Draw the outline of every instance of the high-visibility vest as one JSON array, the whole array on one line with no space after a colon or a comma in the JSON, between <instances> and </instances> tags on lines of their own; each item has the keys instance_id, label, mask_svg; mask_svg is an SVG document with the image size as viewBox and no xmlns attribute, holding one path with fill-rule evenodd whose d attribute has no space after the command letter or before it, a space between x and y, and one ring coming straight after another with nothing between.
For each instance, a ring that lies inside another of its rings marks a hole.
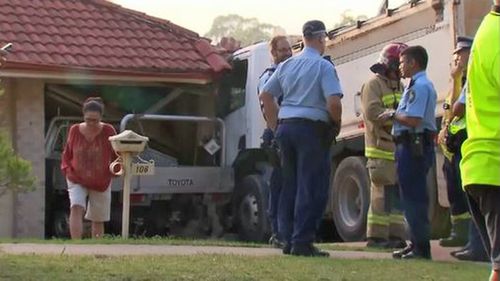
<instances>
[{"instance_id":1,"label":"high-visibility vest","mask_svg":"<svg viewBox=\"0 0 500 281\"><path fill-rule=\"evenodd\" d=\"M441 125L442 130L446 130L452 120L451 119L453 115L452 110L454 104L458 98L461 92L464 82L464 76L462 72L460 74L453 78L453 85L452 89L447 97L443 106L444 112ZM444 156L451 161L453 156L453 152L449 151L445 143L443 142L439 144Z\"/></svg>"},{"instance_id":2,"label":"high-visibility vest","mask_svg":"<svg viewBox=\"0 0 500 281\"><path fill-rule=\"evenodd\" d=\"M462 146L462 152L461 171L463 186L474 185L483 185L500 186L500 38L500 8L495 6L494 10L485 17L476 34L471 53L471 59L468 72L468 93L466 99L466 122L468 137Z\"/></svg>"}]
</instances>

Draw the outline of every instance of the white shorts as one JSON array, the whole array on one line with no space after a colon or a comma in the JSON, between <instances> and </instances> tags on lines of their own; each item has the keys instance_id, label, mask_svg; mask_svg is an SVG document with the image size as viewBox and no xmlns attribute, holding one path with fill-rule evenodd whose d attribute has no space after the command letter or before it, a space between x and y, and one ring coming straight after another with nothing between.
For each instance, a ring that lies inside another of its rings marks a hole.
<instances>
[{"instance_id":1,"label":"white shorts","mask_svg":"<svg viewBox=\"0 0 500 281\"><path fill-rule=\"evenodd\" d=\"M68 191L70 202L70 208L76 205L81 206L86 210L85 219L95 222L105 222L110 220L111 196L111 188L109 187L103 192L88 189L79 184L74 183L67 179ZM86 201L88 196L88 202Z\"/></svg>"}]
</instances>

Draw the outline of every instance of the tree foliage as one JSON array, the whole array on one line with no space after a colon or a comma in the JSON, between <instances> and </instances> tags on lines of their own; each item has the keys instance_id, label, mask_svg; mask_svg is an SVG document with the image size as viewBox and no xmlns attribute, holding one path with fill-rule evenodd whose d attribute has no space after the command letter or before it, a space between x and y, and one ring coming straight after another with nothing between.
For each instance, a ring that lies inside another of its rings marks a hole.
<instances>
[{"instance_id":1,"label":"tree foliage","mask_svg":"<svg viewBox=\"0 0 500 281\"><path fill-rule=\"evenodd\" d=\"M24 192L33 191L35 188L35 178L32 174L31 163L17 156L13 150L9 141L5 133L0 133L0 196L4 195L7 191L20 192Z\"/></svg>"},{"instance_id":2,"label":"tree foliage","mask_svg":"<svg viewBox=\"0 0 500 281\"><path fill-rule=\"evenodd\" d=\"M354 15L352 11L350 10L346 10L340 14L341 18L339 22L334 25L334 28L336 28L344 26L348 26L353 25L357 23L357 21L360 21L368 19L369 18L365 15Z\"/></svg>"},{"instance_id":3,"label":"tree foliage","mask_svg":"<svg viewBox=\"0 0 500 281\"><path fill-rule=\"evenodd\" d=\"M224 37L232 37L241 42L243 46L247 46L259 41L268 40L272 37L274 31L279 27L266 23L261 23L255 18L245 18L239 15L233 14L220 16L215 18L209 31L204 35L215 42L219 42Z\"/></svg>"}]
</instances>

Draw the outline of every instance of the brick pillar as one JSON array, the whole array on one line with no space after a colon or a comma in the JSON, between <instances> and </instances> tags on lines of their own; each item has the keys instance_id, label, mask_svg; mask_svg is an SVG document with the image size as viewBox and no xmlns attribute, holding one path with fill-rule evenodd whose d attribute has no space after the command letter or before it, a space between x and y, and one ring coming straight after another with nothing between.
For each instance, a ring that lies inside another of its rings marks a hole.
<instances>
[{"instance_id":1,"label":"brick pillar","mask_svg":"<svg viewBox=\"0 0 500 281\"><path fill-rule=\"evenodd\" d=\"M23 194L16 194L15 199L14 230L15 237L44 238L45 204L45 167L44 134L44 84L42 80L28 79L14 79L11 84L12 93L15 98L15 113L14 146L19 155L23 158L31 162L34 175L38 179L36 191Z\"/></svg>"},{"instance_id":2,"label":"brick pillar","mask_svg":"<svg viewBox=\"0 0 500 281\"><path fill-rule=\"evenodd\" d=\"M13 98L9 90L9 79L2 79L0 83L0 132L5 134L8 136L12 136L12 130L14 126L12 122L12 117L14 112L12 104ZM0 237L9 238L13 236L14 232L14 194L9 192L0 197Z\"/></svg>"}]
</instances>

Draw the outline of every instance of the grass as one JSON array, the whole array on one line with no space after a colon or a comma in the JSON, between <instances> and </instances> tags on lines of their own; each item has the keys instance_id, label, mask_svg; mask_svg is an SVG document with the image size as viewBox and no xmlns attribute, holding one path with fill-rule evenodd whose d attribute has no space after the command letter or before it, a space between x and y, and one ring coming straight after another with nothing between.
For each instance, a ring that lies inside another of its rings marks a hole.
<instances>
[{"instance_id":1,"label":"grass","mask_svg":"<svg viewBox=\"0 0 500 281\"><path fill-rule=\"evenodd\" d=\"M489 267L470 263L448 263L417 261L410 262L387 260L339 260L319 258L304 258L280 256L276 257L250 257L222 255L173 256L121 257L95 256L62 256L10 255L0 254L0 280L35 280L39 281L66 280L82 281L87 280L137 281L170 280L237 281L266 280L323 280L346 281L362 280L379 281L405 280L454 281L487 280L489 273Z\"/></svg>"}]
</instances>

